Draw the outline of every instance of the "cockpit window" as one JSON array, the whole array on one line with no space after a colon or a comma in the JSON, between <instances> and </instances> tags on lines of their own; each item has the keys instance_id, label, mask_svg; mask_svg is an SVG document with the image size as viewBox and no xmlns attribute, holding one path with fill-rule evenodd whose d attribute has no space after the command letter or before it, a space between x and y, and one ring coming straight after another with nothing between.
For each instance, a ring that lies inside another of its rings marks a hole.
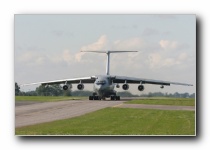
<instances>
[{"instance_id":1,"label":"cockpit window","mask_svg":"<svg viewBox=\"0 0 210 150\"><path fill-rule=\"evenodd\" d=\"M104 80L100 80L102 81L97 81L97 83L95 84L102 85L103 85L107 82Z\"/></svg>"}]
</instances>

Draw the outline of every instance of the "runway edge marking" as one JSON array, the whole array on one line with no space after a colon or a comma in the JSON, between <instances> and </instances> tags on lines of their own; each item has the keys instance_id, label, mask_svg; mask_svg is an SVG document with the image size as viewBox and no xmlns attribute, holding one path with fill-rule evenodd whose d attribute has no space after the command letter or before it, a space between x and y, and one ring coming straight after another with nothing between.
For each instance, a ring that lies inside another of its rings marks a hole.
<instances>
[{"instance_id":1,"label":"runway edge marking","mask_svg":"<svg viewBox=\"0 0 210 150\"><path fill-rule=\"evenodd\" d=\"M114 106L111 106L115 108L115 107L119 107L124 104L122 103Z\"/></svg>"}]
</instances>

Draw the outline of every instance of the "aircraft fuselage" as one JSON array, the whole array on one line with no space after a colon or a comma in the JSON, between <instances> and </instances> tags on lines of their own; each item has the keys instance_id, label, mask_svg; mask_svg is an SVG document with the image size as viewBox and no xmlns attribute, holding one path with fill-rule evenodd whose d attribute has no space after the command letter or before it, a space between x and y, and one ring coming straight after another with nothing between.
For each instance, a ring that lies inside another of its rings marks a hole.
<instances>
[{"instance_id":1,"label":"aircraft fuselage","mask_svg":"<svg viewBox=\"0 0 210 150\"><path fill-rule=\"evenodd\" d=\"M94 83L93 89L96 94L102 98L109 97L113 95L116 95L116 91L114 91L115 84L112 83L111 76L109 75L100 75L99 77L98 75Z\"/></svg>"}]
</instances>

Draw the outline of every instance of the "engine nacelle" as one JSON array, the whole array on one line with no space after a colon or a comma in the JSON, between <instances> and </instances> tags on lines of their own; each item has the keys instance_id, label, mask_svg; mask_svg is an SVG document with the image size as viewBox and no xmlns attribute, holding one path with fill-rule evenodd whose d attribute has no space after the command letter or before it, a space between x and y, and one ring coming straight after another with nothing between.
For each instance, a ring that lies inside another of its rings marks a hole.
<instances>
[{"instance_id":1,"label":"engine nacelle","mask_svg":"<svg viewBox=\"0 0 210 150\"><path fill-rule=\"evenodd\" d=\"M66 84L63 86L63 90L68 90L70 88L71 89L73 87L71 86L73 85L69 84L70 85Z\"/></svg>"},{"instance_id":2,"label":"engine nacelle","mask_svg":"<svg viewBox=\"0 0 210 150\"><path fill-rule=\"evenodd\" d=\"M117 83L116 88L120 88L120 85L118 84Z\"/></svg>"},{"instance_id":3,"label":"engine nacelle","mask_svg":"<svg viewBox=\"0 0 210 150\"><path fill-rule=\"evenodd\" d=\"M77 85L77 89L79 90L83 90L84 89L84 85L80 83L80 84Z\"/></svg>"},{"instance_id":4,"label":"engine nacelle","mask_svg":"<svg viewBox=\"0 0 210 150\"><path fill-rule=\"evenodd\" d=\"M63 87L63 90L68 90L69 86L68 88L68 85L65 84Z\"/></svg>"},{"instance_id":5,"label":"engine nacelle","mask_svg":"<svg viewBox=\"0 0 210 150\"><path fill-rule=\"evenodd\" d=\"M143 91L144 90L144 86L143 85L139 85L138 88L139 91Z\"/></svg>"},{"instance_id":6,"label":"engine nacelle","mask_svg":"<svg viewBox=\"0 0 210 150\"><path fill-rule=\"evenodd\" d=\"M127 84L123 84L122 86L123 90L128 90L129 89L129 85Z\"/></svg>"},{"instance_id":7,"label":"engine nacelle","mask_svg":"<svg viewBox=\"0 0 210 150\"><path fill-rule=\"evenodd\" d=\"M162 85L159 87L162 89L165 87Z\"/></svg>"}]
</instances>

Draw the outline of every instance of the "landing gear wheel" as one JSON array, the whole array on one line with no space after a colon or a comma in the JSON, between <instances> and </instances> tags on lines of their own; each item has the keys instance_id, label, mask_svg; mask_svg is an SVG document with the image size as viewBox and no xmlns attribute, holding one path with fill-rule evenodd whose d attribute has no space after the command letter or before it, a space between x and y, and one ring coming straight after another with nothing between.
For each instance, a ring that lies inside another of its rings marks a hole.
<instances>
[{"instance_id":1,"label":"landing gear wheel","mask_svg":"<svg viewBox=\"0 0 210 150\"><path fill-rule=\"evenodd\" d=\"M113 100L120 100L120 96L111 96L110 99Z\"/></svg>"},{"instance_id":2,"label":"landing gear wheel","mask_svg":"<svg viewBox=\"0 0 210 150\"><path fill-rule=\"evenodd\" d=\"M120 96L116 96L116 100L120 100Z\"/></svg>"},{"instance_id":3,"label":"landing gear wheel","mask_svg":"<svg viewBox=\"0 0 210 150\"><path fill-rule=\"evenodd\" d=\"M94 100L98 100L98 96L94 96L93 98Z\"/></svg>"},{"instance_id":4,"label":"landing gear wheel","mask_svg":"<svg viewBox=\"0 0 210 150\"><path fill-rule=\"evenodd\" d=\"M89 96L89 100L93 100L93 96Z\"/></svg>"},{"instance_id":5,"label":"landing gear wheel","mask_svg":"<svg viewBox=\"0 0 210 150\"><path fill-rule=\"evenodd\" d=\"M116 96L110 96L112 97L109 99L114 100L116 99Z\"/></svg>"}]
</instances>

